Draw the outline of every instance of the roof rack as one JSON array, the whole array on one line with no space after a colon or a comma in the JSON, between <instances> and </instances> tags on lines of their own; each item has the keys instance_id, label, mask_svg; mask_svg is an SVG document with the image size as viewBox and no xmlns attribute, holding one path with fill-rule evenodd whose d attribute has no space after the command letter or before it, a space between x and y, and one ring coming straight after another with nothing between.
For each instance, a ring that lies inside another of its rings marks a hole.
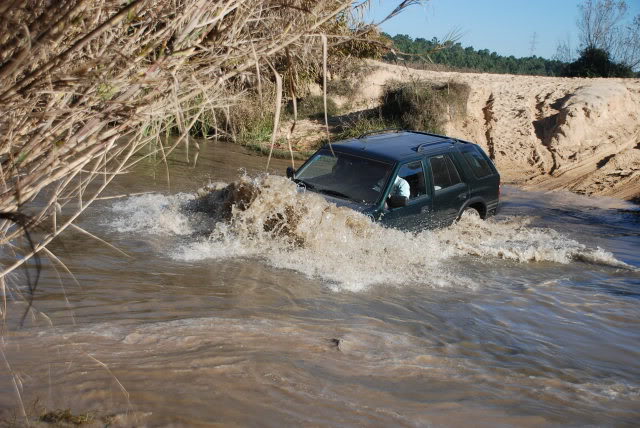
<instances>
[{"instance_id":1,"label":"roof rack","mask_svg":"<svg viewBox=\"0 0 640 428\"><path fill-rule=\"evenodd\" d=\"M440 141L435 141L426 143L422 143L413 149L417 152L420 152L425 151L428 147L433 145L436 144L445 143L448 141L446 140L438 140ZM456 141L454 140L449 142L453 143L452 144Z\"/></svg>"},{"instance_id":2,"label":"roof rack","mask_svg":"<svg viewBox=\"0 0 640 428\"><path fill-rule=\"evenodd\" d=\"M404 128L388 128L384 129L376 130L364 133L357 137L357 139L362 139L368 136L392 132L399 133L403 132L410 133L419 134L428 136L441 138L441 140L422 143L415 147L414 150L417 152L425 151L428 146L435 144L443 143L448 141L452 144L458 143L469 144L469 142L464 140L460 140L449 136L421 131L402 129Z\"/></svg>"},{"instance_id":3,"label":"roof rack","mask_svg":"<svg viewBox=\"0 0 640 428\"><path fill-rule=\"evenodd\" d=\"M376 130L364 133L357 137L357 139L361 139L367 136L384 133L391 132L409 132L401 128L385 128L387 129Z\"/></svg>"},{"instance_id":4,"label":"roof rack","mask_svg":"<svg viewBox=\"0 0 640 428\"><path fill-rule=\"evenodd\" d=\"M432 133L422 131L410 130L405 130L405 132L407 132L425 135L436 137L440 137L444 139L455 141L456 141L456 139L448 136Z\"/></svg>"},{"instance_id":5,"label":"roof rack","mask_svg":"<svg viewBox=\"0 0 640 428\"><path fill-rule=\"evenodd\" d=\"M431 133L419 131L409 130L405 130L405 132L409 132L414 133L443 138L443 139L451 141L451 143L452 143L473 144L468 141L443 135ZM428 143L423 143L426 144L430 144Z\"/></svg>"},{"instance_id":6,"label":"roof rack","mask_svg":"<svg viewBox=\"0 0 640 428\"><path fill-rule=\"evenodd\" d=\"M448 136L432 133L422 131L410 130L402 128L395 127L393 128L388 128L366 132L357 137L357 139L361 139L367 136L391 132L395 132L398 133L403 132L419 134L431 136L436 137L440 137L444 139L451 140L453 142L460 141L456 139Z\"/></svg>"}]
</instances>

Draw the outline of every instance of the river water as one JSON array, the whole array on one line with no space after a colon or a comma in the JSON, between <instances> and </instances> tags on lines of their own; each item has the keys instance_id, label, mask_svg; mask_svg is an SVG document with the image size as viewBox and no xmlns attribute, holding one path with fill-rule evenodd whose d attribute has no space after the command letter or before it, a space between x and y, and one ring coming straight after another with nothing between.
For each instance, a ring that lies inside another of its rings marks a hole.
<instances>
[{"instance_id":1,"label":"river water","mask_svg":"<svg viewBox=\"0 0 640 428\"><path fill-rule=\"evenodd\" d=\"M640 211L621 201L559 193L525 192L505 185L501 214L486 222L469 218L447 229L411 234L382 228L350 211L333 207L316 195L300 193L283 178L261 176L267 160L230 145L205 143L195 169L178 157L172 161L170 186L161 167L145 164L113 185L106 196L141 192L145 194L100 200L82 218L79 225L125 252L126 256L82 233L70 231L50 247L74 275L45 258L32 313L20 329L17 323L25 307L18 295L24 287L20 271L8 283L8 314L2 347L8 363L0 371L0 415L5 421L20 415L14 380L30 418L47 408L94 414L96 424L107 419L114 425L161 426L221 425L227 426L638 426L640 415ZM220 181L239 183L236 194L215 193L196 202L196 188ZM283 172L288 163L280 160L271 162L275 171ZM255 199L242 210L243 189Z\"/></svg>"}]
</instances>

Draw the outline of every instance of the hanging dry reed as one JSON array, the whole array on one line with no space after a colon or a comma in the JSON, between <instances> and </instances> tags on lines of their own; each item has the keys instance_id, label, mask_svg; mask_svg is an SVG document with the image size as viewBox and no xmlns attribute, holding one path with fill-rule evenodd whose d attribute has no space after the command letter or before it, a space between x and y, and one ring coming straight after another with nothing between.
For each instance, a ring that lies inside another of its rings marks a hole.
<instances>
[{"instance_id":1,"label":"hanging dry reed","mask_svg":"<svg viewBox=\"0 0 640 428\"><path fill-rule=\"evenodd\" d=\"M189 130L205 112L229 108L236 96L263 76L272 75L267 63L280 64L285 49L301 63L319 49L315 35L322 33L335 17L352 6L351 1L266 0L75 0L69 1L27 0L23 1L4 1L0 6L0 212L10 213L28 210L31 216L30 227L38 225L45 231L26 254L3 266L0 277L12 271L69 226L99 195L117 175L125 172L140 159L140 148L151 147L145 154L155 153L164 158L179 144L189 145ZM7 219L0 223L0 236L2 247L12 246L24 230ZM180 136L169 146L162 145L162 137L171 128L177 128ZM63 219L58 214L63 207L67 214Z\"/></svg>"}]
</instances>

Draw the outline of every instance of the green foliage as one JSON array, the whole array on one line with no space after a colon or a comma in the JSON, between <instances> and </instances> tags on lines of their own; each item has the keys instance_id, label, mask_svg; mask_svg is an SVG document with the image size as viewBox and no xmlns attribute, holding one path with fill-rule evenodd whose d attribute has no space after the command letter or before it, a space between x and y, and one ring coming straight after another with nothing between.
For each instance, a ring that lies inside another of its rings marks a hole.
<instances>
[{"instance_id":1,"label":"green foliage","mask_svg":"<svg viewBox=\"0 0 640 428\"><path fill-rule=\"evenodd\" d=\"M194 105L190 110L185 110L186 118L189 123L194 119L188 116L188 113L200 114L189 131L190 135L202 138L209 136L219 125L219 121L216 116L214 111L210 108L206 108L201 111L202 103L206 102L202 95L194 98Z\"/></svg>"},{"instance_id":2,"label":"green foliage","mask_svg":"<svg viewBox=\"0 0 640 428\"><path fill-rule=\"evenodd\" d=\"M423 80L417 80L412 82L393 82L385 86L381 102L381 114L386 120L400 124L404 128L439 133L443 133L443 125L447 120L463 118L466 114L466 106L470 90L467 84L455 82L449 82L443 85Z\"/></svg>"},{"instance_id":3,"label":"green foliage","mask_svg":"<svg viewBox=\"0 0 640 428\"><path fill-rule=\"evenodd\" d=\"M511 56L505 57L486 49L476 50L472 47L463 48L460 43L456 43L446 48L434 52L440 43L435 37L431 41L421 38L413 39L407 35L400 34L393 37L386 35L393 43L393 47L396 52L411 54L411 56L389 53L382 58L387 61L411 61L426 65L432 63L439 64L458 69L497 73L557 76L561 75L566 64L556 60L549 60L536 56L521 58Z\"/></svg>"},{"instance_id":4,"label":"green foliage","mask_svg":"<svg viewBox=\"0 0 640 428\"><path fill-rule=\"evenodd\" d=\"M111 100L118 92L118 88L108 83L102 83L98 84L97 89L97 93L98 97L105 101Z\"/></svg>"},{"instance_id":5,"label":"green foliage","mask_svg":"<svg viewBox=\"0 0 640 428\"><path fill-rule=\"evenodd\" d=\"M310 95L297 102L297 111L299 119L307 118L317 120L324 119L324 100L323 96ZM327 113L329 117L338 114L338 108L334 100L327 96ZM291 102L286 105L286 114L293 116L293 105Z\"/></svg>"},{"instance_id":6,"label":"green foliage","mask_svg":"<svg viewBox=\"0 0 640 428\"><path fill-rule=\"evenodd\" d=\"M221 134L228 133L235 140L241 143L270 141L273 130L273 120L274 114L272 105L266 106L253 96L248 96L225 110L215 110L201 104L207 102L201 97L195 97L193 103L182 110L184 122L190 123L195 119L193 126L189 130L190 135L201 138L210 137L217 129ZM179 133L176 118L172 115L170 125L172 134ZM194 117L199 114L197 118Z\"/></svg>"},{"instance_id":7,"label":"green foliage","mask_svg":"<svg viewBox=\"0 0 640 428\"><path fill-rule=\"evenodd\" d=\"M244 144L266 142L270 141L273 131L273 114L266 114L262 116L258 114L255 116L245 116L245 120L241 123L237 125L239 129L237 135L238 141Z\"/></svg>"},{"instance_id":8,"label":"green foliage","mask_svg":"<svg viewBox=\"0 0 640 428\"><path fill-rule=\"evenodd\" d=\"M577 60L566 67L565 76L572 77L633 77L634 74L631 68L622 64L617 64L611 61L609 53L607 51L593 47L588 47L582 51L581 55Z\"/></svg>"}]
</instances>

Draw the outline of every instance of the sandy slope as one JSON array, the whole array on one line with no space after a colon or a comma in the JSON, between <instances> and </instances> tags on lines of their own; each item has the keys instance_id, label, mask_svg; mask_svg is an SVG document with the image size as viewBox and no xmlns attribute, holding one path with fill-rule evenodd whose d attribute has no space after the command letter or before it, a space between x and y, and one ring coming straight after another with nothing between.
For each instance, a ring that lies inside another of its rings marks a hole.
<instances>
[{"instance_id":1,"label":"sandy slope","mask_svg":"<svg viewBox=\"0 0 640 428\"><path fill-rule=\"evenodd\" d=\"M437 82L458 81L467 83L471 89L466 118L462 121L448 121L446 134L480 143L494 159L506 181L538 189L568 189L578 193L606 195L627 199L640 198L640 79L584 79L424 71L372 61L375 70L363 79L355 103L360 109L377 105L384 83L390 80L426 79Z\"/></svg>"}]
</instances>

